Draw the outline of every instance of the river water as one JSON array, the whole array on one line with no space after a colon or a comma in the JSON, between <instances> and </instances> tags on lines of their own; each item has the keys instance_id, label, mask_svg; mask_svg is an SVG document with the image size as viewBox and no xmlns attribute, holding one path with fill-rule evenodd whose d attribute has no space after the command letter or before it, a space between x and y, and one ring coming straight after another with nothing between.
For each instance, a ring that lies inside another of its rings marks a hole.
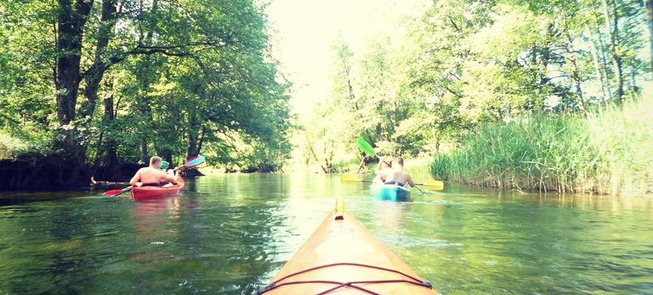
<instances>
[{"instance_id":1,"label":"river water","mask_svg":"<svg viewBox=\"0 0 653 295\"><path fill-rule=\"evenodd\" d=\"M188 182L181 196L153 202L131 202L128 196L110 199L94 197L98 192L19 194L0 194L0 293L131 294L178 293L251 294L264 285L309 236L333 207L336 196L345 196L347 210L355 214L370 231L440 292L446 294L500 293L511 294L611 294L653 294L653 197L626 198L521 194L448 187L444 193L423 194L413 191L413 202L395 203L372 200L365 184L340 184L338 176L305 175L232 174L199 178Z\"/></svg>"}]
</instances>

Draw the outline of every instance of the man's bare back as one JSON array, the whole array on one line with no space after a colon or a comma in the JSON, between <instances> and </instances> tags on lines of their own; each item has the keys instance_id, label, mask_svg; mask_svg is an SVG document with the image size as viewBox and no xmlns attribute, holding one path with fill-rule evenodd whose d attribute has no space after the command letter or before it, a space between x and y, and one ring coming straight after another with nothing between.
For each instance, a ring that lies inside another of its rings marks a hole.
<instances>
[{"instance_id":1,"label":"man's bare back","mask_svg":"<svg viewBox=\"0 0 653 295\"><path fill-rule=\"evenodd\" d=\"M402 171L395 171L394 173L387 178L385 183L390 183L397 184L402 186L407 185L411 185L409 186L414 187L415 185L409 173Z\"/></svg>"},{"instance_id":2,"label":"man's bare back","mask_svg":"<svg viewBox=\"0 0 653 295\"><path fill-rule=\"evenodd\" d=\"M415 185L409 173L402 170L403 168L403 158L399 157L396 161L397 164L393 163L394 172L388 175L385 181L386 184L396 184L402 186L409 185L413 188Z\"/></svg>"},{"instance_id":3,"label":"man's bare back","mask_svg":"<svg viewBox=\"0 0 653 295\"><path fill-rule=\"evenodd\" d=\"M166 182L174 180L169 178L167 174L162 170L151 167L145 167L138 170L135 175L130 182L131 185L134 185L139 182L146 184L158 184L162 182Z\"/></svg>"},{"instance_id":4,"label":"man's bare back","mask_svg":"<svg viewBox=\"0 0 653 295\"><path fill-rule=\"evenodd\" d=\"M175 183L176 181L175 175L171 175L160 169L161 158L157 157L152 157L150 160L150 166L139 169L130 181L130 185L134 186L149 185L158 185L169 182Z\"/></svg>"}]
</instances>

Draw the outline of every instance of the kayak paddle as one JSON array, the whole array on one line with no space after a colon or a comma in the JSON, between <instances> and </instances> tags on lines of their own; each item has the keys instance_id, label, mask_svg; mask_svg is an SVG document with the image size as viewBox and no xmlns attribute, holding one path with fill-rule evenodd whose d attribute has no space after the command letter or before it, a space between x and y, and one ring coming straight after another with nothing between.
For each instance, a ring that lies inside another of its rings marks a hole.
<instances>
[{"instance_id":1,"label":"kayak paddle","mask_svg":"<svg viewBox=\"0 0 653 295\"><path fill-rule=\"evenodd\" d=\"M444 188L444 182L439 180L429 180L424 183L418 183L414 184L417 186L421 186L420 185L429 190L443 190Z\"/></svg>"},{"instance_id":2,"label":"kayak paddle","mask_svg":"<svg viewBox=\"0 0 653 295\"><path fill-rule=\"evenodd\" d=\"M196 156L196 157L189 159L183 167L184 168L188 169L193 168L200 165L205 162L205 157L203 156ZM110 197L115 197L126 192L127 192L131 191L132 187L133 186L130 186L123 189L118 189L106 191L102 194Z\"/></svg>"},{"instance_id":3,"label":"kayak paddle","mask_svg":"<svg viewBox=\"0 0 653 295\"><path fill-rule=\"evenodd\" d=\"M118 189L106 191L102 194L109 197L114 197L124 193L127 192L131 191L132 187L133 186L129 186L123 189Z\"/></svg>"},{"instance_id":4,"label":"kayak paddle","mask_svg":"<svg viewBox=\"0 0 653 295\"><path fill-rule=\"evenodd\" d=\"M358 139L356 143L358 148L367 156L370 157L375 157L387 164L389 166L392 164L382 159L381 158L381 157L377 155L373 147L362 137Z\"/></svg>"},{"instance_id":5,"label":"kayak paddle","mask_svg":"<svg viewBox=\"0 0 653 295\"><path fill-rule=\"evenodd\" d=\"M376 154L373 148L365 139L361 137L361 138L358 139L356 143L359 149L364 152L367 156L372 157L376 157Z\"/></svg>"},{"instance_id":6,"label":"kayak paddle","mask_svg":"<svg viewBox=\"0 0 653 295\"><path fill-rule=\"evenodd\" d=\"M193 168L202 164L205 162L205 156L201 156L199 155L195 157L188 160L184 166L184 168L188 169Z\"/></svg>"},{"instance_id":7,"label":"kayak paddle","mask_svg":"<svg viewBox=\"0 0 653 295\"><path fill-rule=\"evenodd\" d=\"M341 183L349 184L353 183L364 182L371 182L371 180L365 180L360 177L349 175L341 175L340 178Z\"/></svg>"},{"instance_id":8,"label":"kayak paddle","mask_svg":"<svg viewBox=\"0 0 653 295\"><path fill-rule=\"evenodd\" d=\"M429 180L424 183L415 183L416 186L422 186L425 188L429 190L443 190L444 188L444 183L443 181L435 180ZM343 175L340 177L341 183L343 183L348 184L362 182L373 182L370 180L365 180L361 177L349 175Z\"/></svg>"}]
</instances>

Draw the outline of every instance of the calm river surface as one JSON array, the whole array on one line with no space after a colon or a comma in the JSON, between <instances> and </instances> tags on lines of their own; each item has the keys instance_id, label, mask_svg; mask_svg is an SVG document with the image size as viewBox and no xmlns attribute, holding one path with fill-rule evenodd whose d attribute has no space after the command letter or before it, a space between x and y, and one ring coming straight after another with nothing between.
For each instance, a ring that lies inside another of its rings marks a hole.
<instances>
[{"instance_id":1,"label":"calm river surface","mask_svg":"<svg viewBox=\"0 0 653 295\"><path fill-rule=\"evenodd\" d=\"M177 293L250 294L266 283L309 236L333 207L336 196L346 196L347 211L353 212L370 231L424 278L445 294L493 293L520 294L653 294L653 198L569 197L503 193L455 188L433 195L423 195L413 191L414 202L392 203L373 200L365 184L341 185L337 176L311 175L265 175L254 174L203 177L188 182L181 197L145 203L133 202L127 197L108 199L94 198L101 193L0 194L0 293L131 294ZM44 199L50 200L21 203L22 199Z\"/></svg>"}]
</instances>

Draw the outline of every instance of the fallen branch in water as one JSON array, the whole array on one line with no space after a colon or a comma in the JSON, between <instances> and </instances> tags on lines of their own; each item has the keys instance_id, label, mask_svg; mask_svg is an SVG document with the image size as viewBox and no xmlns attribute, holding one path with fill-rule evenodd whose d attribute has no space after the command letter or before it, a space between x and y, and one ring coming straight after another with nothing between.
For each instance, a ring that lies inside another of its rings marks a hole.
<instances>
[{"instance_id":1,"label":"fallen branch in water","mask_svg":"<svg viewBox=\"0 0 653 295\"><path fill-rule=\"evenodd\" d=\"M123 182L105 181L98 181L94 180L94 177L91 177L91 179L90 183L91 187L98 186L115 186L119 185L121 186L130 185L130 183L128 182Z\"/></svg>"}]
</instances>

